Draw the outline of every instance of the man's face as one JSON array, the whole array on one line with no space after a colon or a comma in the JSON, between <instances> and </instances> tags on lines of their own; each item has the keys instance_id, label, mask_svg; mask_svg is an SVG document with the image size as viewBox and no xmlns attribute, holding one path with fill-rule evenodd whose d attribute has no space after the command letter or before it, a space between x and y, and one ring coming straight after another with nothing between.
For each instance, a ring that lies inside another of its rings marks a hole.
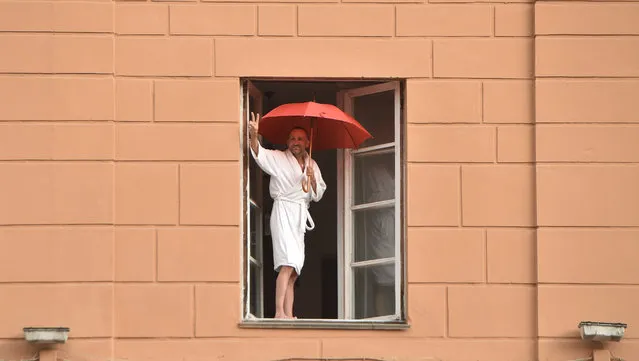
<instances>
[{"instance_id":1,"label":"man's face","mask_svg":"<svg viewBox=\"0 0 639 361\"><path fill-rule=\"evenodd\" d=\"M289 135L287 143L288 148L294 156L298 156L304 153L305 149L309 146L309 141L304 131L300 129L294 129Z\"/></svg>"}]
</instances>

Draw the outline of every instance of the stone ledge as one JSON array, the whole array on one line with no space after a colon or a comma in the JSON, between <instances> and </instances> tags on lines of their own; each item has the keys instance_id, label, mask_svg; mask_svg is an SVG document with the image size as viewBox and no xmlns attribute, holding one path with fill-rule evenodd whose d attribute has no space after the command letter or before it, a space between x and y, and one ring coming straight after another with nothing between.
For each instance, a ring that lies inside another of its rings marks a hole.
<instances>
[{"instance_id":1,"label":"stone ledge","mask_svg":"<svg viewBox=\"0 0 639 361\"><path fill-rule=\"evenodd\" d=\"M248 319L240 322L239 325L240 328L254 328L269 329L273 328L284 329L326 329L359 330L401 330L410 328L409 322L396 320L390 321L373 321L351 320L314 319L300 320L262 319Z\"/></svg>"}]
</instances>

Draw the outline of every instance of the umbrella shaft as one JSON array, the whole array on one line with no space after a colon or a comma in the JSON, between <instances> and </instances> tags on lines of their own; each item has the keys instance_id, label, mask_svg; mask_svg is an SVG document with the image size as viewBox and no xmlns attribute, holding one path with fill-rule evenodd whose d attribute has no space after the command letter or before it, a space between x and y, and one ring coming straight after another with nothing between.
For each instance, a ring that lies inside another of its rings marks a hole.
<instances>
[{"instance_id":1,"label":"umbrella shaft","mask_svg":"<svg viewBox=\"0 0 639 361\"><path fill-rule=\"evenodd\" d=\"M314 128L312 123L311 121L310 140L309 153L309 157L312 157L312 152L313 138Z\"/></svg>"},{"instance_id":2,"label":"umbrella shaft","mask_svg":"<svg viewBox=\"0 0 639 361\"><path fill-rule=\"evenodd\" d=\"M309 153L309 163L308 161L309 166L313 166L311 165L312 155L313 133L314 131L313 120L311 120L310 138ZM304 192L308 193L309 190L311 185L310 176L307 176L307 180L302 182L302 188Z\"/></svg>"}]
</instances>

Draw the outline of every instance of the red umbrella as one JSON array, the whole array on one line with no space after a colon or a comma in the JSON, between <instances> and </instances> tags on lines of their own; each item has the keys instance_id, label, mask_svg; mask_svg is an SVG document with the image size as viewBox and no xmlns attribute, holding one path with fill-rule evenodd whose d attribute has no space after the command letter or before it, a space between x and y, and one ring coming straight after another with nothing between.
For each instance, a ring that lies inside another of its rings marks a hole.
<instances>
[{"instance_id":1,"label":"red umbrella","mask_svg":"<svg viewBox=\"0 0 639 361\"><path fill-rule=\"evenodd\" d=\"M352 117L333 105L312 102L284 104L274 109L262 117L258 131L271 142L281 144L286 144L290 130L294 127L298 126L306 129L309 135L314 132L314 137L310 135L312 146L317 150L344 148L357 148L362 142L372 136Z\"/></svg>"},{"instance_id":2,"label":"red umbrella","mask_svg":"<svg viewBox=\"0 0 639 361\"><path fill-rule=\"evenodd\" d=\"M277 107L262 117L259 126L259 132L272 143L286 144L291 129L295 127L302 127L308 132L310 139L309 157L314 147L320 150L342 148L357 148L367 139L373 136L352 117L333 105L313 102L305 102L303 103L288 103Z\"/></svg>"}]
</instances>

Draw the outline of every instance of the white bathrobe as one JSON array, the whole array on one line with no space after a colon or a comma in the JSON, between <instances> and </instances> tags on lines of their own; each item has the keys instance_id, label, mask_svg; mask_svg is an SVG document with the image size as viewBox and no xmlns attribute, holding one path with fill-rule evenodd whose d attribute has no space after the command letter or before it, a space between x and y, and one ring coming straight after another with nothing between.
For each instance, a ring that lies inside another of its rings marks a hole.
<instances>
[{"instance_id":1,"label":"white bathrobe","mask_svg":"<svg viewBox=\"0 0 639 361\"><path fill-rule=\"evenodd\" d=\"M309 183L309 193L302 191L302 180L306 177L306 173L302 169L292 153L287 150L283 151L266 149L259 145L259 151L257 157L251 148L251 154L262 170L271 176L269 186L270 194L274 201L270 222L270 227L273 245L274 270L279 271L281 266L289 266L295 269L296 273L300 275L304 264L305 254L304 233L308 230L314 229L314 223L308 210L311 200L317 202L321 199L326 189L326 185L322 177L320 170L315 161L311 160L316 182L316 193ZM305 170L309 163L309 157L306 157Z\"/></svg>"}]
</instances>

